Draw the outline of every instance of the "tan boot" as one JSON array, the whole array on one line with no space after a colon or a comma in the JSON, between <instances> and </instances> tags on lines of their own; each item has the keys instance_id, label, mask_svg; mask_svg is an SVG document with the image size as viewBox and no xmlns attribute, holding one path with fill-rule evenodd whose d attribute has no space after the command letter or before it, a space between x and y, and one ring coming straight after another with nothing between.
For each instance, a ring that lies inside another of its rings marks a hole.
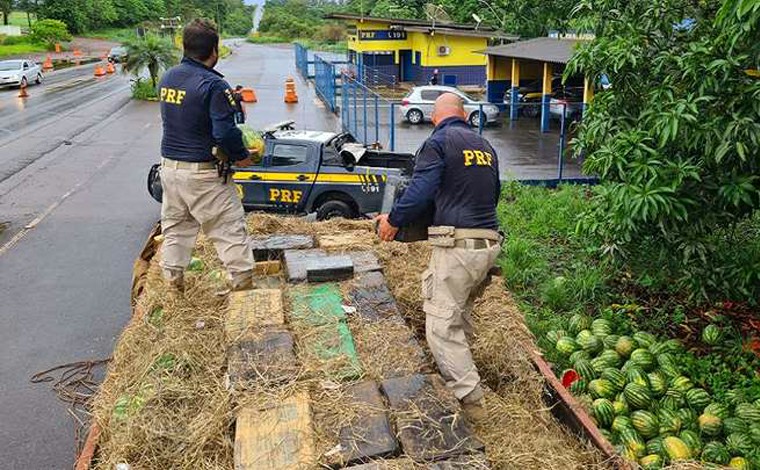
<instances>
[{"instance_id":1,"label":"tan boot","mask_svg":"<svg viewBox=\"0 0 760 470\"><path fill-rule=\"evenodd\" d=\"M479 384L476 388L461 400L463 409L468 418L474 423L482 422L488 418L488 413L485 404L485 395L483 390Z\"/></svg>"},{"instance_id":2,"label":"tan boot","mask_svg":"<svg viewBox=\"0 0 760 470\"><path fill-rule=\"evenodd\" d=\"M251 272L247 272L234 275L232 281L232 291L240 291L253 289L254 285L253 276Z\"/></svg>"},{"instance_id":3,"label":"tan boot","mask_svg":"<svg viewBox=\"0 0 760 470\"><path fill-rule=\"evenodd\" d=\"M185 286L183 272L170 271L164 270L164 277L166 284L167 292L171 298L180 298L184 296Z\"/></svg>"}]
</instances>

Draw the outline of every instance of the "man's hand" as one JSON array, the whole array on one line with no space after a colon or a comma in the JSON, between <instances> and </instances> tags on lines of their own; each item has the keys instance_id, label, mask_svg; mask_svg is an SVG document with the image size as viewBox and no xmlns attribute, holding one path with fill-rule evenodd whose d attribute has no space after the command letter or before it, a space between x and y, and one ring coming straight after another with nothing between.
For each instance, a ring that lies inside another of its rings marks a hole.
<instances>
[{"instance_id":1,"label":"man's hand","mask_svg":"<svg viewBox=\"0 0 760 470\"><path fill-rule=\"evenodd\" d=\"M241 160L235 161L232 166L239 167L247 167L254 166L255 164L252 158L248 156L248 158Z\"/></svg>"},{"instance_id":2,"label":"man's hand","mask_svg":"<svg viewBox=\"0 0 760 470\"><path fill-rule=\"evenodd\" d=\"M399 230L399 228L392 226L388 220L389 214L381 214L374 219L378 227L378 234L381 240L386 241L393 241L396 235Z\"/></svg>"}]
</instances>

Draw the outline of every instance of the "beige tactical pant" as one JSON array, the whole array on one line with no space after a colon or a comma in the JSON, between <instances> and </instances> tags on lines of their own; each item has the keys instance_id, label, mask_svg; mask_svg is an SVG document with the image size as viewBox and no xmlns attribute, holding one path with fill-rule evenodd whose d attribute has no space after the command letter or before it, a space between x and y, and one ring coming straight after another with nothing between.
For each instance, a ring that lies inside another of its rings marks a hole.
<instances>
[{"instance_id":1,"label":"beige tactical pant","mask_svg":"<svg viewBox=\"0 0 760 470\"><path fill-rule=\"evenodd\" d=\"M254 263L252 251L249 246L245 223L244 209L233 184L224 184L216 169L198 170L173 168L164 164L161 171L161 178L163 193L161 217L162 231L164 238L161 265L165 279L172 280L181 278L190 261L197 236L200 229L212 241L219 257L226 269L233 286L244 283L252 274Z\"/></svg>"},{"instance_id":2,"label":"beige tactical pant","mask_svg":"<svg viewBox=\"0 0 760 470\"><path fill-rule=\"evenodd\" d=\"M480 249L434 247L428 270L423 273L422 285L423 309L426 314L426 338L440 372L449 387L459 400L467 397L467 401L477 401L484 395L480 386L480 377L474 364L467 338L472 336L471 311L476 288L484 281L500 252L500 245L494 242L492 247Z\"/></svg>"}]
</instances>

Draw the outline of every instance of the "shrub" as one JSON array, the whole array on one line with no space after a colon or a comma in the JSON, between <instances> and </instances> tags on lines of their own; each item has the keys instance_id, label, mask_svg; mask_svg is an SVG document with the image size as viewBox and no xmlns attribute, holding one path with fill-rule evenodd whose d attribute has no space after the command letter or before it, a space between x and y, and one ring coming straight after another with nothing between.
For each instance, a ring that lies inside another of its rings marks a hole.
<instances>
[{"instance_id":1,"label":"shrub","mask_svg":"<svg viewBox=\"0 0 760 470\"><path fill-rule=\"evenodd\" d=\"M57 43L71 40L71 36L65 23L61 21L52 19L43 19L33 24L31 36L34 40L51 46Z\"/></svg>"},{"instance_id":2,"label":"shrub","mask_svg":"<svg viewBox=\"0 0 760 470\"><path fill-rule=\"evenodd\" d=\"M137 78L131 83L132 98L138 100L156 100L158 96L156 87L151 84L151 81L143 78Z\"/></svg>"}]
</instances>

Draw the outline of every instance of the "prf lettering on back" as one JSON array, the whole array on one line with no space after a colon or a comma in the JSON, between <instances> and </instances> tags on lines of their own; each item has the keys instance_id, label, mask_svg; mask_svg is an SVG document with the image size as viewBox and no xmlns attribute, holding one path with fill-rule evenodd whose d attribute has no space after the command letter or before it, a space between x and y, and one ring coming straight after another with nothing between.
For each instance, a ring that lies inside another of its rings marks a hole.
<instances>
[{"instance_id":1,"label":"prf lettering on back","mask_svg":"<svg viewBox=\"0 0 760 470\"><path fill-rule=\"evenodd\" d=\"M170 88L165 87L161 87L160 92L160 101L178 105L181 105L186 93L185 90L181 90Z\"/></svg>"},{"instance_id":2,"label":"prf lettering on back","mask_svg":"<svg viewBox=\"0 0 760 470\"><path fill-rule=\"evenodd\" d=\"M270 188L269 193L269 200L273 202L293 203L294 204L300 202L303 192L299 190L279 189Z\"/></svg>"},{"instance_id":3,"label":"prf lettering on back","mask_svg":"<svg viewBox=\"0 0 760 470\"><path fill-rule=\"evenodd\" d=\"M464 164L466 166L470 166L474 165L481 166L492 166L493 162L493 155L488 152L484 152L480 150L463 150Z\"/></svg>"}]
</instances>

